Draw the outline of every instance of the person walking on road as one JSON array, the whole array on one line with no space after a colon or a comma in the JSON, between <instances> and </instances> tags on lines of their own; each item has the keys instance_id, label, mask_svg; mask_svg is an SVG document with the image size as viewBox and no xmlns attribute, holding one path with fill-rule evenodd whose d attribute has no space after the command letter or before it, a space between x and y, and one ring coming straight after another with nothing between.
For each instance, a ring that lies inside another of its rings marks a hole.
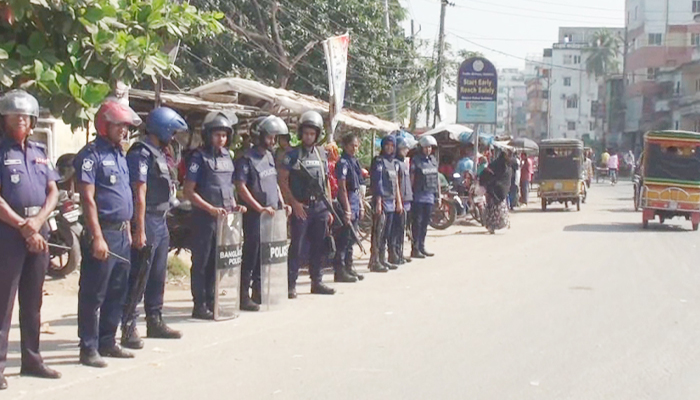
<instances>
[{"instance_id":1,"label":"person walking on road","mask_svg":"<svg viewBox=\"0 0 700 400\"><path fill-rule=\"evenodd\" d=\"M233 126L238 122L233 116L229 117L220 112L211 112L205 117L202 128L203 146L196 150L191 156L184 186L184 196L192 202L192 231L190 236L192 253L191 288L194 305L192 315L194 319L214 320L215 285L216 277L215 271L217 219L231 212L246 212L246 207L236 205L233 187L234 164L227 147L233 136Z\"/></svg>"},{"instance_id":2,"label":"person walking on road","mask_svg":"<svg viewBox=\"0 0 700 400\"><path fill-rule=\"evenodd\" d=\"M611 185L616 185L618 177L619 165L619 159L617 153L613 153L613 154L609 156L607 163L607 167L609 171L610 181L611 179Z\"/></svg>"},{"instance_id":3,"label":"person walking on road","mask_svg":"<svg viewBox=\"0 0 700 400\"><path fill-rule=\"evenodd\" d=\"M533 174L533 167L532 162L529 158L526 153L521 153L521 162L520 183L521 203L526 207L528 206L530 186Z\"/></svg>"},{"instance_id":4,"label":"person walking on road","mask_svg":"<svg viewBox=\"0 0 700 400\"><path fill-rule=\"evenodd\" d=\"M0 143L0 256L0 334L0 391L8 388L4 373L7 362L8 340L16 294L19 292L19 315L21 335L21 366L20 375L44 378L57 379L61 377L60 373L46 366L40 354L40 332L44 277L49 264L47 219L56 206L58 199L57 174L42 145L28 139L37 121L39 114L39 105L36 99L24 91L18 90L6 93L0 100L0 113L4 127L5 137Z\"/></svg>"},{"instance_id":5,"label":"person walking on road","mask_svg":"<svg viewBox=\"0 0 700 400\"><path fill-rule=\"evenodd\" d=\"M493 160L480 176L480 184L486 188L486 198L487 202L484 219L484 225L492 235L497 230L509 227L509 216L507 202L507 198L511 182L512 168L510 168L512 155L512 152L502 152L494 161Z\"/></svg>"},{"instance_id":6,"label":"person walking on road","mask_svg":"<svg viewBox=\"0 0 700 400\"><path fill-rule=\"evenodd\" d=\"M132 261L129 279L129 293L138 285L137 279L140 267L137 263L140 251L147 245L153 246L149 262L145 266L149 268L144 295L144 307L147 325L147 338L177 339L181 338L181 333L170 328L163 322L162 315L170 239L166 218L172 199L175 195L175 187L171 179L170 169L168 165L167 147L176 133L188 130L188 126L184 119L175 111L166 107L160 107L150 112L146 122L146 136L132 145L126 156L134 198L134 217L132 221L133 235ZM137 312L132 315L124 315L122 321L122 334L121 343L124 347L137 350L143 348L144 344L136 328Z\"/></svg>"},{"instance_id":7,"label":"person walking on road","mask_svg":"<svg viewBox=\"0 0 700 400\"><path fill-rule=\"evenodd\" d=\"M100 108L95 117L96 139L84 147L77 155L75 161L79 191L86 225L81 238L82 259L78 299L78 331L80 339L80 361L83 365L100 368L108 366L102 357L121 358L134 358L133 354L118 346L115 339L128 293L130 262L126 261L130 258L132 241L130 222L133 216L133 202L128 165L121 144L128 137L129 127L135 127L141 124L141 120L133 110L115 100L109 99Z\"/></svg>"},{"instance_id":8,"label":"person walking on road","mask_svg":"<svg viewBox=\"0 0 700 400\"><path fill-rule=\"evenodd\" d=\"M438 146L435 138L431 136L422 136L419 140L419 153L412 158L410 166L410 173L413 190L412 219L412 234L413 238L411 258L421 259L434 256L434 254L427 251L425 247L425 239L427 235L427 230L432 212L433 205L439 202L439 187L438 164L436 159L433 155L433 148Z\"/></svg>"}]
</instances>

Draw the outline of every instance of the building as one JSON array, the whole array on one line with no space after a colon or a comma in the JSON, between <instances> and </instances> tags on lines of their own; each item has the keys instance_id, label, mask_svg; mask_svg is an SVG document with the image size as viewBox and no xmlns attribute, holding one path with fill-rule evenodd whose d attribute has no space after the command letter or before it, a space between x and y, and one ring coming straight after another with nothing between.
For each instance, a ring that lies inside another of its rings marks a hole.
<instances>
[{"instance_id":1,"label":"building","mask_svg":"<svg viewBox=\"0 0 700 400\"><path fill-rule=\"evenodd\" d=\"M622 146L633 148L641 146L643 133L650 130L677 127L690 129L696 126L693 121L700 121L700 114L692 113L688 103L694 95L696 87L692 72L693 66L683 67L698 57L698 48L700 44L700 25L694 21L695 15L700 14L700 0L626 0L627 53L625 58L626 114L624 136L620 141Z\"/></svg>"},{"instance_id":2,"label":"building","mask_svg":"<svg viewBox=\"0 0 700 400\"><path fill-rule=\"evenodd\" d=\"M599 27L590 28L568 27L559 28L559 41L552 46L551 53L551 72L549 92L549 138L603 139L603 121L600 114L599 91L600 87L598 77L586 71L586 65L589 55L590 44L595 33L601 30L607 30L621 38L624 36L624 29Z\"/></svg>"},{"instance_id":3,"label":"building","mask_svg":"<svg viewBox=\"0 0 700 400\"><path fill-rule=\"evenodd\" d=\"M526 71L531 71L529 77L526 81L526 131L525 136L533 140L537 140L546 139L548 135L549 115L548 111L549 97L549 86L551 82L551 63L552 49L545 49L541 58L528 58L526 65Z\"/></svg>"},{"instance_id":4,"label":"building","mask_svg":"<svg viewBox=\"0 0 700 400\"><path fill-rule=\"evenodd\" d=\"M495 133L499 135L505 135L516 136L520 133L524 133L526 128L525 113L525 104L527 99L524 72L516 68L507 68L499 70L498 74L498 90L497 123Z\"/></svg>"}]
</instances>

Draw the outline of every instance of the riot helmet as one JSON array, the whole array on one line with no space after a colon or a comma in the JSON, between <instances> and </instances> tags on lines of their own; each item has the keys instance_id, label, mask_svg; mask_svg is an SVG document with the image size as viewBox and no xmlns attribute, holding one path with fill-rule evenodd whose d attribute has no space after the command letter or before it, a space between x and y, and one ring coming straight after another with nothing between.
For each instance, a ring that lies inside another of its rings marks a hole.
<instances>
[{"instance_id":1,"label":"riot helmet","mask_svg":"<svg viewBox=\"0 0 700 400\"><path fill-rule=\"evenodd\" d=\"M204 119L202 126L202 132L203 140L206 146L211 146L211 136L214 131L225 131L227 134L227 146L231 145L233 137L234 127L238 122L238 118L232 113L225 113L221 111L215 111L207 114Z\"/></svg>"},{"instance_id":2,"label":"riot helmet","mask_svg":"<svg viewBox=\"0 0 700 400\"><path fill-rule=\"evenodd\" d=\"M95 116L95 126L98 136L108 136L108 124L126 124L135 127L139 126L142 122L142 120L134 110L114 99L110 98L103 103L98 110Z\"/></svg>"},{"instance_id":3,"label":"riot helmet","mask_svg":"<svg viewBox=\"0 0 700 400\"><path fill-rule=\"evenodd\" d=\"M160 107L151 111L147 117L146 126L146 133L155 135L163 145L169 144L174 135L179 131L188 131L188 126L184 119L173 109L166 107Z\"/></svg>"},{"instance_id":4,"label":"riot helmet","mask_svg":"<svg viewBox=\"0 0 700 400\"><path fill-rule=\"evenodd\" d=\"M23 90L13 90L0 97L0 115L4 116L9 115L26 115L31 117L31 128L34 128L39 115L39 105L36 98Z\"/></svg>"},{"instance_id":5,"label":"riot helmet","mask_svg":"<svg viewBox=\"0 0 700 400\"><path fill-rule=\"evenodd\" d=\"M279 135L288 135L289 133L286 123L280 118L273 115L272 115L256 120L255 128L251 130L251 138L254 144L264 147L267 147L265 140L266 137L271 136L275 137Z\"/></svg>"},{"instance_id":6,"label":"riot helmet","mask_svg":"<svg viewBox=\"0 0 700 400\"><path fill-rule=\"evenodd\" d=\"M433 136L427 135L423 135L425 136L421 136L419 140L419 144L421 148L430 147L434 147L438 145L436 140Z\"/></svg>"},{"instance_id":7,"label":"riot helmet","mask_svg":"<svg viewBox=\"0 0 700 400\"><path fill-rule=\"evenodd\" d=\"M385 154L385 149L388 144L390 144L394 146L394 151L390 154L386 154L389 155L394 156L394 155L396 148L396 137L392 135L386 135L388 136L383 137L381 141L381 144L382 154Z\"/></svg>"},{"instance_id":8,"label":"riot helmet","mask_svg":"<svg viewBox=\"0 0 700 400\"><path fill-rule=\"evenodd\" d=\"M324 123L323 117L318 112L314 111L307 111L301 115L298 126L297 135L298 139L301 140L303 135L303 127L310 127L316 129L317 134L316 137L316 141L317 143L323 131Z\"/></svg>"}]
</instances>

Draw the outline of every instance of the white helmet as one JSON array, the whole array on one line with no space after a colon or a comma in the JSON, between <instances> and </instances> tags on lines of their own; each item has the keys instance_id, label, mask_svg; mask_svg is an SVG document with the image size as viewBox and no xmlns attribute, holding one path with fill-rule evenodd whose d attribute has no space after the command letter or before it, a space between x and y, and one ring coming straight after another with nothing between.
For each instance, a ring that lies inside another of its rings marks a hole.
<instances>
[{"instance_id":1,"label":"white helmet","mask_svg":"<svg viewBox=\"0 0 700 400\"><path fill-rule=\"evenodd\" d=\"M419 142L420 147L424 148L427 147L436 146L438 145L436 140L433 136L427 135L425 135L420 137Z\"/></svg>"}]
</instances>

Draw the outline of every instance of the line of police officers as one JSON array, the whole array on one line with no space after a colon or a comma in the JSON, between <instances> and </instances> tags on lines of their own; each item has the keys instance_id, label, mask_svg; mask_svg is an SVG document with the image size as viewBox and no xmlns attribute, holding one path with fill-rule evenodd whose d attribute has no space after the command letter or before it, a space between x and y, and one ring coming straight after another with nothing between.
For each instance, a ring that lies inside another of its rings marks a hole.
<instances>
[{"instance_id":1,"label":"line of police officers","mask_svg":"<svg viewBox=\"0 0 700 400\"><path fill-rule=\"evenodd\" d=\"M81 238L82 258L78 307L78 334L80 338L80 363L94 367L107 367L103 357L134 358L125 348L140 349L144 344L135 327L138 314L124 312L127 295L134 289L141 265L135 261L143 248L151 246L144 300L148 338L178 339L182 334L163 323L162 313L169 241L166 215L174 200L175 186L170 173L174 163L167 146L177 132L189 129L183 118L173 110L162 106L148 114L145 136L124 154L122 146L131 128L142 124L134 110L114 99L103 102L95 117L96 138L79 152L74 163L83 210L85 228ZM285 123L275 115L259 119L251 131L252 147L234 162L229 150L237 118L217 111L207 115L202 126L203 145L189 157L183 195L193 204L191 244L192 254L191 289L194 304L192 318L211 320L214 316L216 218L231 212L243 212L244 241L241 286L241 310L258 311L261 300L260 216L284 209L290 217L291 233L288 274L288 298L297 298L296 285L301 262L310 263L311 293L329 295L336 291L322 283L322 268L329 254L323 244L331 232L333 217L318 194L312 195L310 178L330 194L326 153L318 144L324 125L321 115L311 110L300 117L297 134L301 144L285 153L280 167L271 152L278 136L290 135ZM0 109L6 134L0 145L0 309L3 313L0 328L0 390L8 386L3 374L6 363L9 331L15 295L19 290L20 326L22 333L22 375L56 379L62 375L46 366L39 353L40 313L44 275L49 262L47 220L58 200L57 175L42 146L28 139L39 115L38 101L24 91L12 91L0 98ZM395 138L389 135L382 143L383 154L373 161L372 185L377 222L373 232L372 271L386 272L404 261L402 245L407 212L413 194L413 258L429 255L424 246L425 231L437 188L437 165L430 153L433 142L421 140L422 152L412 161L410 174L403 160L408 149L400 140L398 158L394 159ZM343 139L344 153L335 170L339 183L339 205L344 222L356 226L365 211L360 196L361 168L356 156L360 140L351 134ZM347 225L339 231L334 265L336 282L353 282L362 278L353 267L351 230ZM121 346L115 340L120 323L122 327ZM384 253L388 243L391 262L387 262ZM243 205L236 204L234 184Z\"/></svg>"}]
</instances>

